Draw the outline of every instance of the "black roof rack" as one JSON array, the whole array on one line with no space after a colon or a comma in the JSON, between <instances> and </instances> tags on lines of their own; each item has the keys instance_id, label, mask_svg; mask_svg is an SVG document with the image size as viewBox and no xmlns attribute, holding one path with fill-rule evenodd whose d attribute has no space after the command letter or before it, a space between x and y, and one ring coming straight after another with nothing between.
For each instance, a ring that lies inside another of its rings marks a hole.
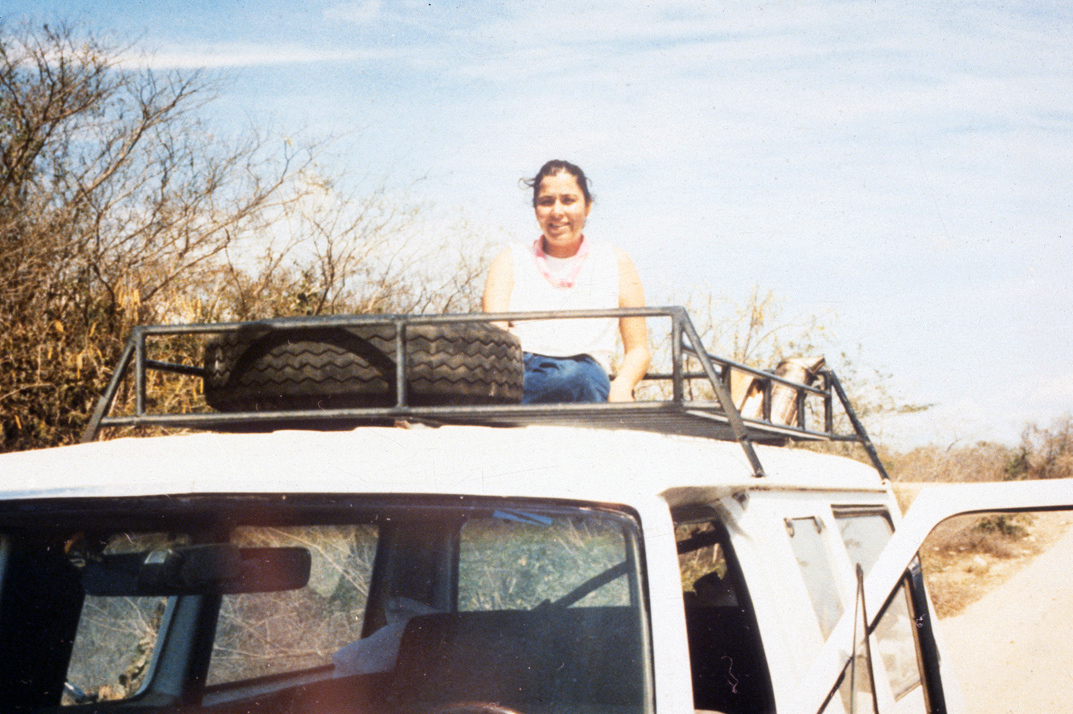
<instances>
[{"instance_id":1,"label":"black roof rack","mask_svg":"<svg viewBox=\"0 0 1073 714\"><path fill-rule=\"evenodd\" d=\"M684 307L672 306L585 311L434 315L351 315L279 318L248 323L229 323L145 326L134 328L108 387L98 403L81 441L94 441L104 428L149 426L217 430L245 427L351 425L400 421L507 426L538 424L562 424L643 430L739 441L757 477L765 473L752 445L757 443L784 444L790 441L836 441L860 443L883 479L888 476L870 439L833 370L821 369L816 385L807 385L708 353ZM410 325L574 318L634 317L670 319L670 372L646 374L645 381L663 383L664 396L630 403L509 405L417 406L407 403L405 372L407 359L404 335ZM163 362L149 358L151 342L169 337L221 335L247 329L252 324L266 330L301 330L379 324L395 328L395 405L387 407L230 412L203 411L173 414L148 409L147 375L153 371L204 378L207 370L196 365ZM751 379L762 400L753 416L745 418L735 406L729 393L732 373ZM789 424L772 419L773 394L790 389L796 402ZM118 393L132 377L133 405L125 414L111 415ZM835 400L848 420L852 433L836 433ZM711 387L711 397L686 397L694 380ZM693 362L700 368L686 371Z\"/></svg>"}]
</instances>

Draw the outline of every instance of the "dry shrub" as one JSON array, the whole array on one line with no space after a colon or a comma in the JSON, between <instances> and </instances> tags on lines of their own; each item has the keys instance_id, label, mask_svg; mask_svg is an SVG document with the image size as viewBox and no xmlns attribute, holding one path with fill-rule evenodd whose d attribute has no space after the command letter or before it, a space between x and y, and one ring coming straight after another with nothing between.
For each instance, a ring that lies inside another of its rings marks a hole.
<instances>
[{"instance_id":1,"label":"dry shrub","mask_svg":"<svg viewBox=\"0 0 1073 714\"><path fill-rule=\"evenodd\" d=\"M986 482L1029 479L1073 478L1073 416L1066 415L1053 421L1050 427L1044 428L1034 423L1027 425L1022 433L1021 442L1016 448L990 442L979 442L970 446L951 445L943 447L933 445L916 448L904 453L884 452L887 469L894 481L910 483L935 483Z\"/></svg>"},{"instance_id":2,"label":"dry shrub","mask_svg":"<svg viewBox=\"0 0 1073 714\"><path fill-rule=\"evenodd\" d=\"M925 579L939 617L955 615L1006 579L1015 568L1017 559L1038 552L1046 546L1049 532L1044 517L1028 514L993 514L952 519L940 525L928 538L921 550ZM1073 473L1073 419L1068 415L1043 428L1031 423L1025 428L1020 445L1014 448L984 441L971 446L923 447L899 454L887 454L888 469L896 483L896 491L912 492L912 484L938 482L975 482L1072 477Z\"/></svg>"},{"instance_id":3,"label":"dry shrub","mask_svg":"<svg viewBox=\"0 0 1073 714\"><path fill-rule=\"evenodd\" d=\"M1020 543L1029 534L1033 519L1029 514L992 514L988 516L953 519L936 530L929 538L929 545L950 553L977 553L986 554L999 558L1012 558L1023 554Z\"/></svg>"},{"instance_id":4,"label":"dry shrub","mask_svg":"<svg viewBox=\"0 0 1073 714\"><path fill-rule=\"evenodd\" d=\"M75 442L110 376L133 325L222 321L333 313L466 311L476 305L491 241L455 218L447 221L382 188L346 187L317 171L326 142L286 142L253 130L233 138L212 130L200 116L217 85L199 73L151 71L125 61L129 51L70 27L9 26L0 17L0 326L0 451L40 448ZM200 408L175 379L152 399L181 411ZM198 364L185 345L155 357L167 362Z\"/></svg>"},{"instance_id":5,"label":"dry shrub","mask_svg":"<svg viewBox=\"0 0 1073 714\"><path fill-rule=\"evenodd\" d=\"M954 483L1003 481L1008 477L1007 467L1015 452L1008 447L990 442L979 442L971 446L960 446L952 445L947 447L929 446L915 448L905 453L887 454L887 470L894 481L918 483Z\"/></svg>"},{"instance_id":6,"label":"dry shrub","mask_svg":"<svg viewBox=\"0 0 1073 714\"><path fill-rule=\"evenodd\" d=\"M1047 523L1033 514L993 514L952 519L939 525L928 538L921 551L926 581L937 613L942 617L956 614L1008 577L1016 559L1039 551L1046 546ZM1045 428L1032 424L1025 427L1020 445L1014 448L985 441L972 445L928 446L901 453L885 452L884 460L894 481L900 504L905 509L921 483L961 483L1073 477L1073 417L1066 415Z\"/></svg>"},{"instance_id":7,"label":"dry shrub","mask_svg":"<svg viewBox=\"0 0 1073 714\"><path fill-rule=\"evenodd\" d=\"M1021 444L1007 465L1010 477L1036 479L1073 478L1073 415L1067 415L1055 420L1049 428L1042 428L1033 423L1027 426L1023 432Z\"/></svg>"},{"instance_id":8,"label":"dry shrub","mask_svg":"<svg viewBox=\"0 0 1073 714\"><path fill-rule=\"evenodd\" d=\"M934 606L939 617L953 616L997 586L1016 570L1017 559L1040 551L1046 544L1035 537L1037 517L1026 514L1010 515L992 514L985 516L969 516L952 519L941 524L927 539L920 552L926 584Z\"/></svg>"},{"instance_id":9,"label":"dry shrub","mask_svg":"<svg viewBox=\"0 0 1073 714\"><path fill-rule=\"evenodd\" d=\"M951 446L944 448L935 446L919 447L903 454L888 454L888 470L896 484L903 484L895 490L906 497L899 499L904 510L916 493L910 486L922 483L959 483L1004 481L1012 479L1011 466L1018 457L1018 452L1012 448L990 442L979 442L971 446ZM1007 558L1021 554L1018 545L1028 534L1031 523L1031 516L990 515L990 516L955 519L940 525L928 539L928 555L955 556L961 554L985 554L999 558Z\"/></svg>"}]
</instances>

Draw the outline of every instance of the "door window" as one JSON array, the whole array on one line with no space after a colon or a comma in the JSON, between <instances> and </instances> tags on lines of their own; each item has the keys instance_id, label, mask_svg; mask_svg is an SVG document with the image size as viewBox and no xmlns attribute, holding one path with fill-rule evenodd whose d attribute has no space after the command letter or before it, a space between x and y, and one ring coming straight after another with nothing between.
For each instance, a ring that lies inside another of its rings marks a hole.
<instances>
[{"instance_id":1,"label":"door window","mask_svg":"<svg viewBox=\"0 0 1073 714\"><path fill-rule=\"evenodd\" d=\"M822 523L818 518L811 517L785 520L793 552L800 568L822 635L826 640L844 612L836 583L836 579L822 535Z\"/></svg>"},{"instance_id":2,"label":"door window","mask_svg":"<svg viewBox=\"0 0 1073 714\"><path fill-rule=\"evenodd\" d=\"M716 523L679 524L676 528L681 582L689 646L691 675L695 710L737 714L772 710L772 698L769 675L754 615L751 609L742 577L725 530Z\"/></svg>"},{"instance_id":3,"label":"door window","mask_svg":"<svg viewBox=\"0 0 1073 714\"><path fill-rule=\"evenodd\" d=\"M908 584L903 582L883 611L875 629L876 653L884 668L895 699L900 700L921 688L921 665L916 627L912 616ZM836 522L851 561L860 565L866 576L894 532L893 528L884 511L859 511L855 512L836 512ZM880 604L872 603L871 608Z\"/></svg>"}]
</instances>

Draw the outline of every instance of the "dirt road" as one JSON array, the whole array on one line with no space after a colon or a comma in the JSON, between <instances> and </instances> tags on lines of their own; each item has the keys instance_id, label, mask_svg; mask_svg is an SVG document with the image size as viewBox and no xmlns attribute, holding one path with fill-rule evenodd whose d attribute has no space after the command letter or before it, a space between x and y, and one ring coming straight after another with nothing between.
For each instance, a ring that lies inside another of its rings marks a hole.
<instances>
[{"instance_id":1,"label":"dirt road","mask_svg":"<svg viewBox=\"0 0 1073 714\"><path fill-rule=\"evenodd\" d=\"M1073 712L1073 552L1073 529L1069 529L1056 543L998 588L970 606L961 614L940 621L940 632L946 643L948 656L960 683L967 710L970 714L1045 713Z\"/></svg>"}]
</instances>

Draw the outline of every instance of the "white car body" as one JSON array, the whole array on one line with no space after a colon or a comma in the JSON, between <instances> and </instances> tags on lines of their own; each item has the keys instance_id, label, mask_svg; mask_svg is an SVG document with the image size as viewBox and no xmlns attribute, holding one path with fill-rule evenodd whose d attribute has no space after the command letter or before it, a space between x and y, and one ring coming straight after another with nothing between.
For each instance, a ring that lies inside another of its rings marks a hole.
<instances>
[{"instance_id":1,"label":"white car body","mask_svg":"<svg viewBox=\"0 0 1073 714\"><path fill-rule=\"evenodd\" d=\"M758 479L738 443L631 431L547 426L512 428L446 426L438 428L360 427L349 432L287 431L256 434L201 434L117 440L0 456L0 502L43 502L205 494L277 494L428 495L514 499L536 499L622 508L637 515L642 531L655 712L685 714L694 712L687 627L675 534L676 522L717 517L725 526L744 577L763 648L776 712L821 712L853 650L855 605L859 602L854 563L839 536L839 518L851 513L884 514L895 533L864 582L864 601L872 618L905 574L922 539L940 519L960 512L1073 507L1073 485L1065 482L937 489L934 496L925 490L904 520L889 483L867 464L793 448L756 446L767 476ZM813 523L833 568L829 591L836 594L842 615L825 634L788 530ZM875 664L875 695L881 712L926 712L929 698L926 685L896 698L882 667ZM963 711L954 677L933 659L920 658L921 674L943 693L945 712ZM824 711L839 712L848 700L835 695Z\"/></svg>"}]
</instances>

